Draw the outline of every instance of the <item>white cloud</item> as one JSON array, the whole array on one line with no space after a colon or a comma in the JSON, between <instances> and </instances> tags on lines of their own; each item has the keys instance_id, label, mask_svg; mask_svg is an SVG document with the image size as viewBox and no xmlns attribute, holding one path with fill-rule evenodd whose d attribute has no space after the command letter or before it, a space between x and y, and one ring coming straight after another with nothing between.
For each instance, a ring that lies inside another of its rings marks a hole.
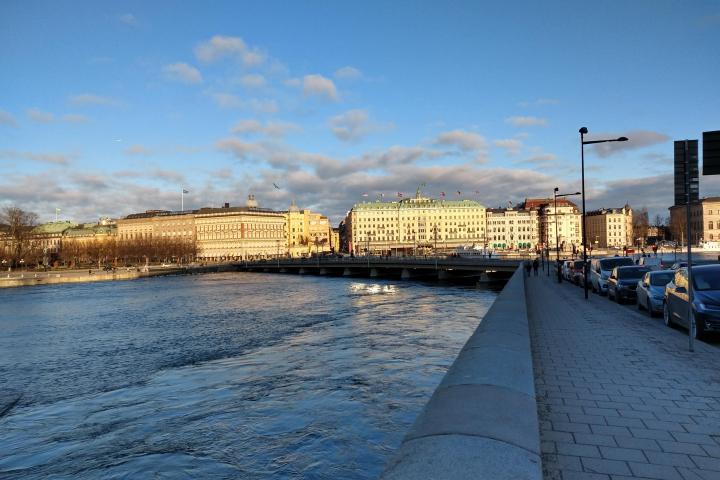
<instances>
[{"instance_id":1,"label":"white cloud","mask_svg":"<svg viewBox=\"0 0 720 480\"><path fill-rule=\"evenodd\" d=\"M87 123L89 122L89 118L87 116L79 114L65 114L62 118L63 122L74 123Z\"/></svg>"},{"instance_id":2,"label":"white cloud","mask_svg":"<svg viewBox=\"0 0 720 480\"><path fill-rule=\"evenodd\" d=\"M318 74L314 74L312 75L306 75L303 79L303 93L307 96L315 96L324 97L333 101L338 101L338 93L334 82L328 78Z\"/></svg>"},{"instance_id":3,"label":"white cloud","mask_svg":"<svg viewBox=\"0 0 720 480\"><path fill-rule=\"evenodd\" d=\"M262 147L258 145L241 141L234 138L219 139L215 146L220 150L231 154L238 159L243 161L248 159L253 155L262 151Z\"/></svg>"},{"instance_id":4,"label":"white cloud","mask_svg":"<svg viewBox=\"0 0 720 480\"><path fill-rule=\"evenodd\" d=\"M330 121L330 126L333 133L338 139L345 141L356 141L375 131L381 130L385 128L391 128L392 124L382 125L371 121L366 110L358 109L354 109L334 117Z\"/></svg>"},{"instance_id":5,"label":"white cloud","mask_svg":"<svg viewBox=\"0 0 720 480\"><path fill-rule=\"evenodd\" d=\"M74 95L70 97L70 102L75 105L80 106L116 106L121 105L119 101L115 99L91 93L84 93L80 94Z\"/></svg>"},{"instance_id":6,"label":"white cloud","mask_svg":"<svg viewBox=\"0 0 720 480\"><path fill-rule=\"evenodd\" d=\"M658 132L639 130L619 134L615 133L602 133L584 136L586 141L590 141L594 139L615 139L624 136L628 138L628 141L622 142L613 142L601 143L592 145L594 151L601 157L607 157L619 151L637 149L652 145L661 144L670 141L670 136Z\"/></svg>"},{"instance_id":7,"label":"white cloud","mask_svg":"<svg viewBox=\"0 0 720 480\"><path fill-rule=\"evenodd\" d=\"M244 86L248 88L260 88L265 86L267 82L264 76L259 74L249 74L244 76L240 79L240 83Z\"/></svg>"},{"instance_id":8,"label":"white cloud","mask_svg":"<svg viewBox=\"0 0 720 480\"><path fill-rule=\"evenodd\" d=\"M493 142L496 147L502 148L506 150L508 154L513 155L517 155L522 148L522 142L517 139L500 139Z\"/></svg>"},{"instance_id":9,"label":"white cloud","mask_svg":"<svg viewBox=\"0 0 720 480\"><path fill-rule=\"evenodd\" d=\"M261 113L270 114L278 112L279 108L278 104L275 100L267 99L263 100L259 99L251 99L246 103L247 107L254 111Z\"/></svg>"},{"instance_id":10,"label":"white cloud","mask_svg":"<svg viewBox=\"0 0 720 480\"><path fill-rule=\"evenodd\" d=\"M237 96L233 94L221 92L212 94L213 99L217 105L223 108L240 108L244 105L242 100Z\"/></svg>"},{"instance_id":11,"label":"white cloud","mask_svg":"<svg viewBox=\"0 0 720 480\"><path fill-rule=\"evenodd\" d=\"M124 150L125 154L134 156L138 155L145 156L155 153L150 149L141 145L133 145L128 147Z\"/></svg>"},{"instance_id":12,"label":"white cloud","mask_svg":"<svg viewBox=\"0 0 720 480\"><path fill-rule=\"evenodd\" d=\"M264 134L273 137L281 137L292 131L296 131L300 129L298 125L292 123L278 122L268 122L264 125L258 121L253 119L240 120L231 130L230 132L238 135L259 134Z\"/></svg>"},{"instance_id":13,"label":"white cloud","mask_svg":"<svg viewBox=\"0 0 720 480\"><path fill-rule=\"evenodd\" d=\"M139 23L137 19L133 14L127 13L123 14L118 17L119 21L129 26L135 27L139 27Z\"/></svg>"},{"instance_id":14,"label":"white cloud","mask_svg":"<svg viewBox=\"0 0 720 480\"><path fill-rule=\"evenodd\" d=\"M18 125L17 121L16 120L12 114L6 111L0 109L0 125L7 125L13 127L17 127Z\"/></svg>"},{"instance_id":15,"label":"white cloud","mask_svg":"<svg viewBox=\"0 0 720 480\"><path fill-rule=\"evenodd\" d=\"M358 109L348 111L340 115L333 117L330 122L331 129L334 135L341 140L346 141L351 141L358 140L366 135L369 131L369 117L367 111Z\"/></svg>"},{"instance_id":16,"label":"white cloud","mask_svg":"<svg viewBox=\"0 0 720 480\"><path fill-rule=\"evenodd\" d=\"M288 79L283 82L286 86L291 87L301 87L302 85L302 79L298 78L291 78L289 79Z\"/></svg>"},{"instance_id":17,"label":"white cloud","mask_svg":"<svg viewBox=\"0 0 720 480\"><path fill-rule=\"evenodd\" d=\"M216 35L209 40L198 45L195 49L195 54L198 59L205 63L211 63L226 57L234 58L240 61L247 66L258 65L264 61L264 56L259 50L249 47L242 38L226 36Z\"/></svg>"},{"instance_id":18,"label":"white cloud","mask_svg":"<svg viewBox=\"0 0 720 480\"><path fill-rule=\"evenodd\" d=\"M340 79L358 79L362 77L362 73L357 69L351 66L345 66L335 71L334 74L335 78Z\"/></svg>"},{"instance_id":19,"label":"white cloud","mask_svg":"<svg viewBox=\"0 0 720 480\"><path fill-rule=\"evenodd\" d=\"M464 151L479 151L487 148L487 143L484 137L476 133L463 130L455 130L453 131L445 132L440 134L435 141L436 144L441 145L446 145L455 146Z\"/></svg>"},{"instance_id":20,"label":"white cloud","mask_svg":"<svg viewBox=\"0 0 720 480\"><path fill-rule=\"evenodd\" d=\"M11 150L0 150L0 159L18 160L18 159L61 165L68 165L73 157L73 156L64 154L44 153L26 152Z\"/></svg>"},{"instance_id":21,"label":"white cloud","mask_svg":"<svg viewBox=\"0 0 720 480\"><path fill-rule=\"evenodd\" d=\"M514 116L506 119L506 122L518 127L525 126L547 126L547 119L543 118L536 117L530 116Z\"/></svg>"},{"instance_id":22,"label":"white cloud","mask_svg":"<svg viewBox=\"0 0 720 480\"><path fill-rule=\"evenodd\" d=\"M42 111L36 108L32 108L27 111L27 116L35 122L42 123L51 123L55 121L55 116L53 113Z\"/></svg>"},{"instance_id":23,"label":"white cloud","mask_svg":"<svg viewBox=\"0 0 720 480\"><path fill-rule=\"evenodd\" d=\"M200 71L196 68L186 63L178 62L179 63L170 64L163 67L163 71L168 79L189 84L197 84L202 83L203 79Z\"/></svg>"}]
</instances>

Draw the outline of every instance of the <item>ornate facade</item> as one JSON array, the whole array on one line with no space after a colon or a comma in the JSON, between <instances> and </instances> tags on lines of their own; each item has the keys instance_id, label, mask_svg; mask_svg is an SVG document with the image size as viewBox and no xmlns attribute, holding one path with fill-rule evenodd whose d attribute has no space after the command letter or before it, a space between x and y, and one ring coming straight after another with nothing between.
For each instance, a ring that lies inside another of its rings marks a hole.
<instances>
[{"instance_id":1,"label":"ornate facade","mask_svg":"<svg viewBox=\"0 0 720 480\"><path fill-rule=\"evenodd\" d=\"M627 205L621 208L604 208L586 213L586 220L587 238L588 244L594 248L625 247L633 245L633 224L632 209Z\"/></svg>"}]
</instances>

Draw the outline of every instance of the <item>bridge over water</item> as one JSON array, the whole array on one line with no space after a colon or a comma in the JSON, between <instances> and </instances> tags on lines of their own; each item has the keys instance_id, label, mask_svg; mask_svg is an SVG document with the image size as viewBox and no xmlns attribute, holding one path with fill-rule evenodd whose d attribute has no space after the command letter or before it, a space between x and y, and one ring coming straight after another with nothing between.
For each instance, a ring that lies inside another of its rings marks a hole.
<instances>
[{"instance_id":1,"label":"bridge over water","mask_svg":"<svg viewBox=\"0 0 720 480\"><path fill-rule=\"evenodd\" d=\"M391 257L369 256L367 257L320 257L305 259L281 259L234 263L235 268L246 271L345 276L374 277L401 279L464 281L480 281L507 280L523 262L523 257L502 258L462 257Z\"/></svg>"}]
</instances>

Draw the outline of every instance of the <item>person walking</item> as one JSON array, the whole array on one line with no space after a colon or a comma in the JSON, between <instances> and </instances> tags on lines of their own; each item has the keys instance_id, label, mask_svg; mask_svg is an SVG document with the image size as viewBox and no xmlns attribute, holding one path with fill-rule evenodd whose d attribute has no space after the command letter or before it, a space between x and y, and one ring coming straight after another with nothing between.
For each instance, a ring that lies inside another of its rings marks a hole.
<instances>
[{"instance_id":1,"label":"person walking","mask_svg":"<svg viewBox=\"0 0 720 480\"><path fill-rule=\"evenodd\" d=\"M525 272L528 277L530 276L531 264L530 260L525 260L524 265Z\"/></svg>"},{"instance_id":2,"label":"person walking","mask_svg":"<svg viewBox=\"0 0 720 480\"><path fill-rule=\"evenodd\" d=\"M537 256L533 261L532 264L532 266L534 273L535 276L539 276L538 275L539 262Z\"/></svg>"}]
</instances>

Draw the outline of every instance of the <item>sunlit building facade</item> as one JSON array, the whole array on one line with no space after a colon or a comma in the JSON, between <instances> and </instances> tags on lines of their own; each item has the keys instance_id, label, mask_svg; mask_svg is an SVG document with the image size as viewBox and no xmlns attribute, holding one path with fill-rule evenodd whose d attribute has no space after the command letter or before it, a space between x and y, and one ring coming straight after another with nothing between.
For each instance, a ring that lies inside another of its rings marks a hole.
<instances>
[{"instance_id":1,"label":"sunlit building facade","mask_svg":"<svg viewBox=\"0 0 720 480\"><path fill-rule=\"evenodd\" d=\"M450 251L461 246L484 246L486 242L486 208L478 202L471 200L447 201L423 197L418 193L416 197L390 202L378 201L355 204L344 221L349 251L357 255L367 252L374 254L400 254L425 253L432 251Z\"/></svg>"},{"instance_id":2,"label":"sunlit building facade","mask_svg":"<svg viewBox=\"0 0 720 480\"><path fill-rule=\"evenodd\" d=\"M587 211L585 223L586 225L588 246L595 248L627 247L634 244L633 237L633 213L631 208L627 205L621 208L605 208L588 212Z\"/></svg>"},{"instance_id":3,"label":"sunlit building facade","mask_svg":"<svg viewBox=\"0 0 720 480\"><path fill-rule=\"evenodd\" d=\"M535 198L525 200L524 208L530 210L537 210L539 227L538 232L538 243L545 246L554 251L559 247L563 251L579 250L582 243L582 214L574 203L564 198L558 198L556 204L553 198Z\"/></svg>"},{"instance_id":4,"label":"sunlit building facade","mask_svg":"<svg viewBox=\"0 0 720 480\"><path fill-rule=\"evenodd\" d=\"M495 250L521 250L536 249L539 237L538 230L538 211L534 209L514 208L510 207L503 209L487 209L486 213L487 223L487 240L488 248Z\"/></svg>"}]
</instances>

